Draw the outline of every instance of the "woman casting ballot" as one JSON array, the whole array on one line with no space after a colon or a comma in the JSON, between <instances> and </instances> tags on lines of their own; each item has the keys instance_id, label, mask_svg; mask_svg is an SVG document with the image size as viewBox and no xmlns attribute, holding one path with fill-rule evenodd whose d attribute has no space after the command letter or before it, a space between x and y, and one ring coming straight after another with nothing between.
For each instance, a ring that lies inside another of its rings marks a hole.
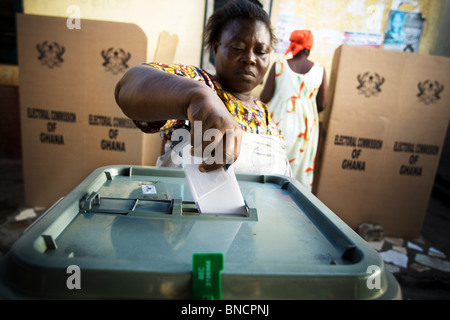
<instances>
[{"instance_id":1,"label":"woman casting ballot","mask_svg":"<svg viewBox=\"0 0 450 320\"><path fill-rule=\"evenodd\" d=\"M203 36L205 45L214 56L216 73L214 76L197 67L180 64L167 65L156 62L139 65L128 70L116 85L115 96L117 103L125 114L132 119L138 128L147 133L160 132L162 137L169 141L176 129L189 127L194 154L206 154L205 150L221 150L222 158L210 163L206 158L198 168L204 172L214 170L232 162L235 171L269 174L281 174L290 176L290 168L285 152L283 139L281 134L271 121L266 105L251 95L252 91L262 80L270 64L270 54L274 46L275 38L268 15L260 5L248 0L233 0L213 13L208 22ZM158 159L157 166L175 166L170 149ZM207 132L214 128L214 139L193 139L197 136L205 137ZM194 130L201 130L201 136Z\"/></svg>"}]
</instances>

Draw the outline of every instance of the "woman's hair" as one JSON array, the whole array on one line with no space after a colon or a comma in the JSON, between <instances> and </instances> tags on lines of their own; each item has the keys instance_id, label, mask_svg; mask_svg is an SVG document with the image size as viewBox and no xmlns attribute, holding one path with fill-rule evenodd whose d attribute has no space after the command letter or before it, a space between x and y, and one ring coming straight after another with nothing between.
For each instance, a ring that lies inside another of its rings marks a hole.
<instances>
[{"instance_id":1,"label":"woman's hair","mask_svg":"<svg viewBox=\"0 0 450 320\"><path fill-rule=\"evenodd\" d=\"M219 39L223 30L230 21L240 18L256 21L261 21L266 25L270 33L271 39L271 48L274 49L276 38L269 16L258 1L246 0L230 0L222 7L216 10L209 18L203 34L203 41L206 49L211 50L215 43L219 42Z\"/></svg>"}]
</instances>

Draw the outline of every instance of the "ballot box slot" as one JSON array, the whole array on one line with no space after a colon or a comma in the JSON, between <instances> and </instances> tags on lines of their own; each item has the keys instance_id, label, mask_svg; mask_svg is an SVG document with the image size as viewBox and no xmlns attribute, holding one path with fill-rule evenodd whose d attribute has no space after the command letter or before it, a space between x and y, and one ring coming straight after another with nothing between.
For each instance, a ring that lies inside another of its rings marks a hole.
<instances>
[{"instance_id":1,"label":"ballot box slot","mask_svg":"<svg viewBox=\"0 0 450 320\"><path fill-rule=\"evenodd\" d=\"M168 217L175 218L179 217L188 218L215 219L253 221L257 221L257 215L256 208L250 208L246 202L245 214L216 214L200 213L195 202L191 201L184 201L178 198L169 200L141 199L120 198L102 197L98 192L95 192L82 198L80 202L80 213L112 214L139 217Z\"/></svg>"}]
</instances>

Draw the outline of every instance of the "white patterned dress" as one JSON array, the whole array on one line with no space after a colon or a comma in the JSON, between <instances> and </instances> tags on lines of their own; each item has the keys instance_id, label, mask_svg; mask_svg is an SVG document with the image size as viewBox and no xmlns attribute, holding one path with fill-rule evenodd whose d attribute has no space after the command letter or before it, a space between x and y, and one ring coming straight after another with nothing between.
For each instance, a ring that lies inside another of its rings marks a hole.
<instances>
[{"instance_id":1,"label":"white patterned dress","mask_svg":"<svg viewBox=\"0 0 450 320\"><path fill-rule=\"evenodd\" d=\"M302 74L296 73L290 68L286 59L276 61L275 74L275 92L268 108L273 117L273 120L279 128L283 131L286 144L286 150L291 167L293 176L308 189L311 190L314 172L314 165L317 152L319 133L319 122L316 98L323 79L324 68L321 64L315 63L308 73Z\"/></svg>"}]
</instances>

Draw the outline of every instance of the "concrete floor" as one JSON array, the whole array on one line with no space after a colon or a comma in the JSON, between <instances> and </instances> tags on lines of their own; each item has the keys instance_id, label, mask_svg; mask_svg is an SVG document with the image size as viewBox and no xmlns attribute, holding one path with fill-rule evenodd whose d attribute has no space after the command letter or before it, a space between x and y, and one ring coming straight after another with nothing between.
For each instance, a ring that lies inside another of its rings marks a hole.
<instances>
[{"instance_id":1,"label":"concrete floor","mask_svg":"<svg viewBox=\"0 0 450 320\"><path fill-rule=\"evenodd\" d=\"M450 299L450 259L450 157L443 157L438 172L423 227L422 236L417 239L400 239L404 242L399 245L408 257L408 264L406 268L400 267L388 262L387 267L395 276L402 290L403 299L420 300L435 300ZM0 260L23 232L38 216L44 212L46 208L28 208L25 204L23 186L22 164L21 160L0 159L0 174L2 178L0 184ZM417 257L422 254L427 255L431 247L435 248L445 254L445 258L434 258L440 265L425 266L417 261ZM17 220L19 213L28 212L33 209L37 216L23 220ZM394 244L385 240L382 247L377 249L381 252L391 249ZM407 246L408 242L418 246L413 248Z\"/></svg>"}]
</instances>

